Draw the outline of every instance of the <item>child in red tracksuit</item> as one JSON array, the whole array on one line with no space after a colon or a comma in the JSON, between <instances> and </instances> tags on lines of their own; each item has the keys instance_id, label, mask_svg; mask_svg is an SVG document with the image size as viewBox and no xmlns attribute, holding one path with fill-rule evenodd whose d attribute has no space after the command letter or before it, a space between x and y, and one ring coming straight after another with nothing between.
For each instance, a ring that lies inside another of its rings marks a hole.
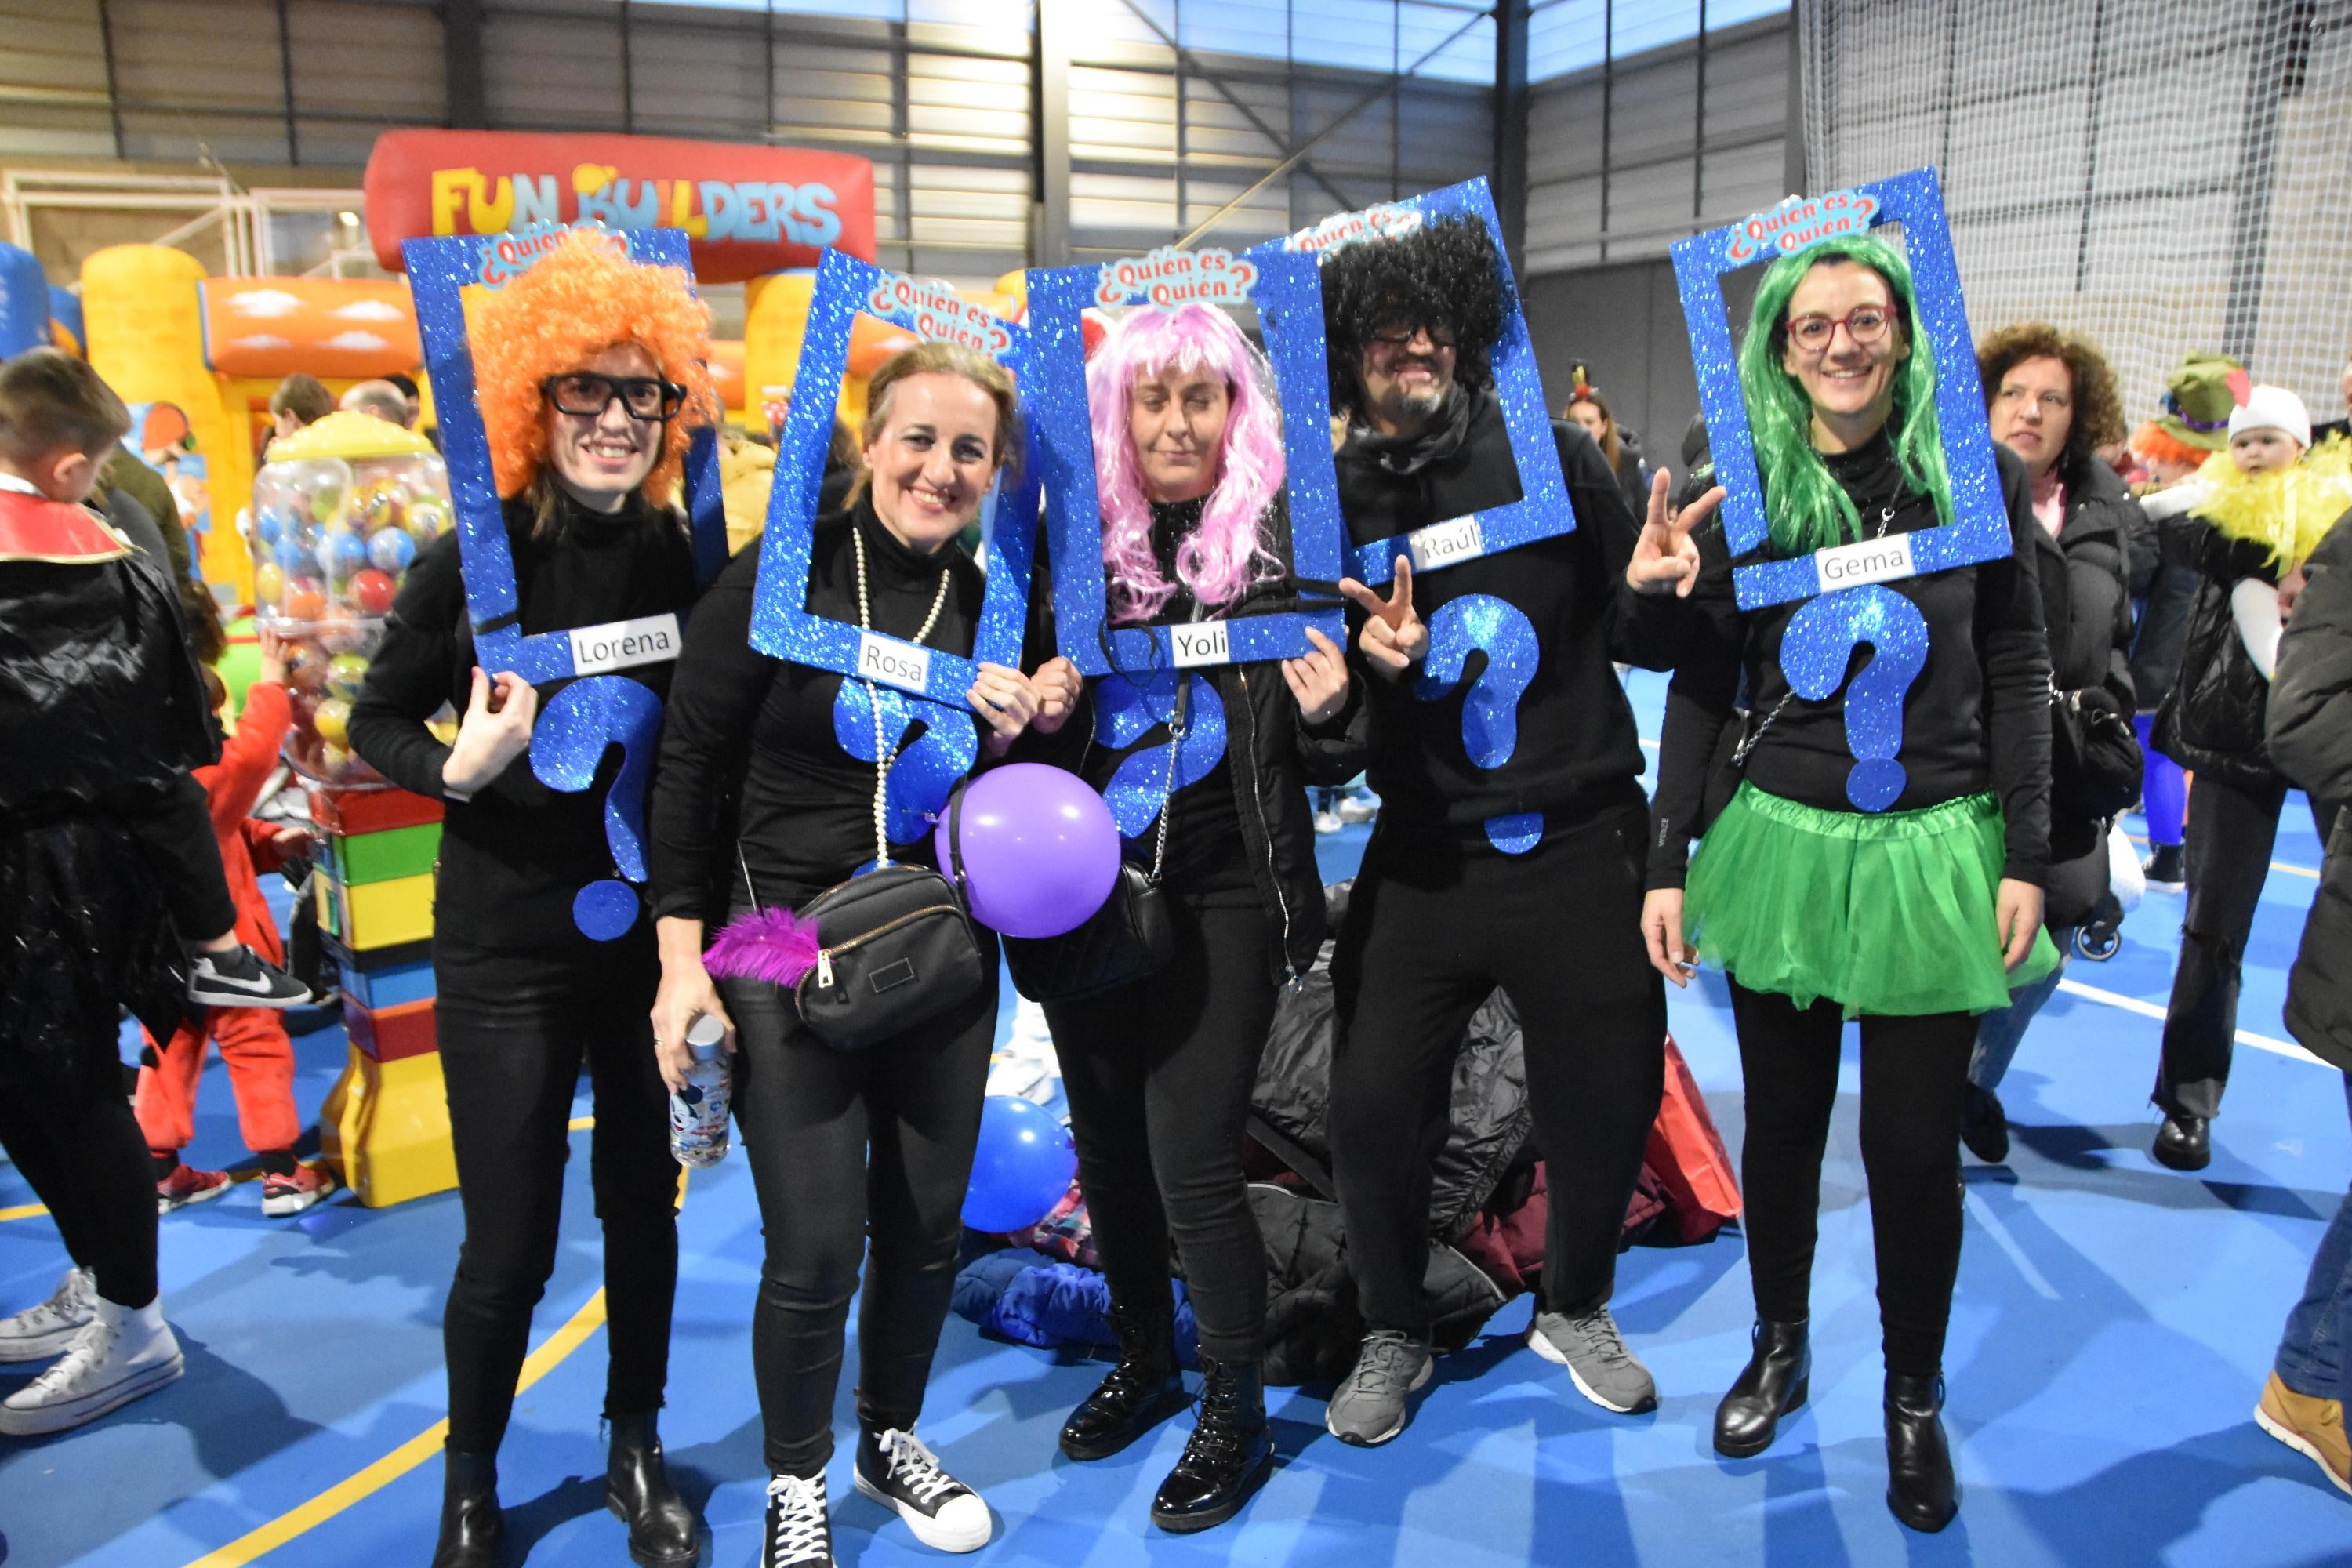
<instances>
[{"instance_id":1,"label":"child in red tracksuit","mask_svg":"<svg viewBox=\"0 0 2352 1568\"><path fill-rule=\"evenodd\" d=\"M330 1172L297 1162L291 1151L300 1130L292 1093L295 1056L278 1011L260 1007L213 1006L184 1025L160 1047L150 1034L138 1086L134 1110L154 1163L160 1214L217 1196L231 1184L226 1172L195 1170L183 1163L180 1153L193 1135L193 1112L207 1038L217 1042L236 1100L241 1133L263 1166L262 1209L271 1217L298 1215L330 1194L338 1184ZM249 690L236 732L225 743L220 763L194 772L204 787L236 915L236 934L267 963L283 965L281 939L257 881L257 869L273 870L305 841L304 830L250 818L291 722L282 645L267 628L260 633L261 674ZM207 671L216 710L226 693Z\"/></svg>"}]
</instances>

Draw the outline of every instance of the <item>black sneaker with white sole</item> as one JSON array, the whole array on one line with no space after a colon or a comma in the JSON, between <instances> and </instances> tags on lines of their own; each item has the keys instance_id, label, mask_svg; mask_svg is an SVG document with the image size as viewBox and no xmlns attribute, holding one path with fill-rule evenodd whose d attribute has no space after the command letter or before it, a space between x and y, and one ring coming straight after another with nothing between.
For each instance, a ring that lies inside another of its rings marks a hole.
<instances>
[{"instance_id":1,"label":"black sneaker with white sole","mask_svg":"<svg viewBox=\"0 0 2352 1568\"><path fill-rule=\"evenodd\" d=\"M835 1568L831 1548L826 1483L823 1473L808 1479L774 1475L768 1485L761 1568Z\"/></svg>"},{"instance_id":2,"label":"black sneaker with white sole","mask_svg":"<svg viewBox=\"0 0 2352 1568\"><path fill-rule=\"evenodd\" d=\"M207 1005L283 1009L309 1004L311 994L310 987L261 959L249 947L242 944L225 952L198 952L192 965L188 994L190 1000Z\"/></svg>"},{"instance_id":3,"label":"black sneaker with white sole","mask_svg":"<svg viewBox=\"0 0 2352 1568\"><path fill-rule=\"evenodd\" d=\"M897 1511L921 1542L941 1552L973 1552L987 1544L992 1533L992 1518L984 1501L976 1493L945 1471L926 1446L910 1432L893 1428L862 1431L855 1465L855 1485L861 1494Z\"/></svg>"}]
</instances>

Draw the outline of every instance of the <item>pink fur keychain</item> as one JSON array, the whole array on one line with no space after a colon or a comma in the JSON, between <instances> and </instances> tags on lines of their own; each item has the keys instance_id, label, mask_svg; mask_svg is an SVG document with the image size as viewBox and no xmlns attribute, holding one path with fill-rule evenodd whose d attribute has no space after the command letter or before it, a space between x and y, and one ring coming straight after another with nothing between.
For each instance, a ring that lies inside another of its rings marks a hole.
<instances>
[{"instance_id":1,"label":"pink fur keychain","mask_svg":"<svg viewBox=\"0 0 2352 1568\"><path fill-rule=\"evenodd\" d=\"M761 980L789 989L817 963L821 948L816 923L801 921L788 909L772 908L747 913L721 928L704 954L705 970L713 976Z\"/></svg>"}]
</instances>

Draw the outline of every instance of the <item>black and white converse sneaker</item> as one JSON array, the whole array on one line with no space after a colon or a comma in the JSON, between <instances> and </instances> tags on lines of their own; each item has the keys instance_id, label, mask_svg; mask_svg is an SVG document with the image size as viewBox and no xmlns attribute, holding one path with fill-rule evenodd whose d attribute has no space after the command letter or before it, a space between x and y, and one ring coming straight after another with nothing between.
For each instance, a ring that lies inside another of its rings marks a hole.
<instances>
[{"instance_id":1,"label":"black and white converse sneaker","mask_svg":"<svg viewBox=\"0 0 2352 1568\"><path fill-rule=\"evenodd\" d=\"M992 1520L986 1504L976 1493L943 1470L929 1449L910 1432L893 1428L862 1433L855 1465L855 1483L859 1493L895 1510L905 1520L919 1541L935 1549L953 1552L973 1552L987 1544L992 1533Z\"/></svg>"},{"instance_id":2,"label":"black and white converse sneaker","mask_svg":"<svg viewBox=\"0 0 2352 1568\"><path fill-rule=\"evenodd\" d=\"M820 1474L809 1479L776 1474L768 1485L761 1568L835 1568L831 1548L825 1479Z\"/></svg>"},{"instance_id":3,"label":"black and white converse sneaker","mask_svg":"<svg viewBox=\"0 0 2352 1568\"><path fill-rule=\"evenodd\" d=\"M259 958L248 946L241 945L221 952L201 952L194 954L188 992L190 1000L208 1005L284 1009L306 1004L311 999L309 986Z\"/></svg>"}]
</instances>

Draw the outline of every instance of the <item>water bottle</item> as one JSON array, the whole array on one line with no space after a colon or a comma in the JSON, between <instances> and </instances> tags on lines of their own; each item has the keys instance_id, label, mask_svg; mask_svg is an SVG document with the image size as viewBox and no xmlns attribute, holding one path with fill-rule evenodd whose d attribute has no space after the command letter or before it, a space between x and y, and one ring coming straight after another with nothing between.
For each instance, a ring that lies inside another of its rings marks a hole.
<instances>
[{"instance_id":1,"label":"water bottle","mask_svg":"<svg viewBox=\"0 0 2352 1568\"><path fill-rule=\"evenodd\" d=\"M685 1038L694 1060L686 1076L686 1088L670 1097L670 1138L673 1156L682 1167L701 1169L723 1160L730 1148L730 1072L723 1044L725 1029L718 1018L706 1015L695 1019Z\"/></svg>"}]
</instances>

